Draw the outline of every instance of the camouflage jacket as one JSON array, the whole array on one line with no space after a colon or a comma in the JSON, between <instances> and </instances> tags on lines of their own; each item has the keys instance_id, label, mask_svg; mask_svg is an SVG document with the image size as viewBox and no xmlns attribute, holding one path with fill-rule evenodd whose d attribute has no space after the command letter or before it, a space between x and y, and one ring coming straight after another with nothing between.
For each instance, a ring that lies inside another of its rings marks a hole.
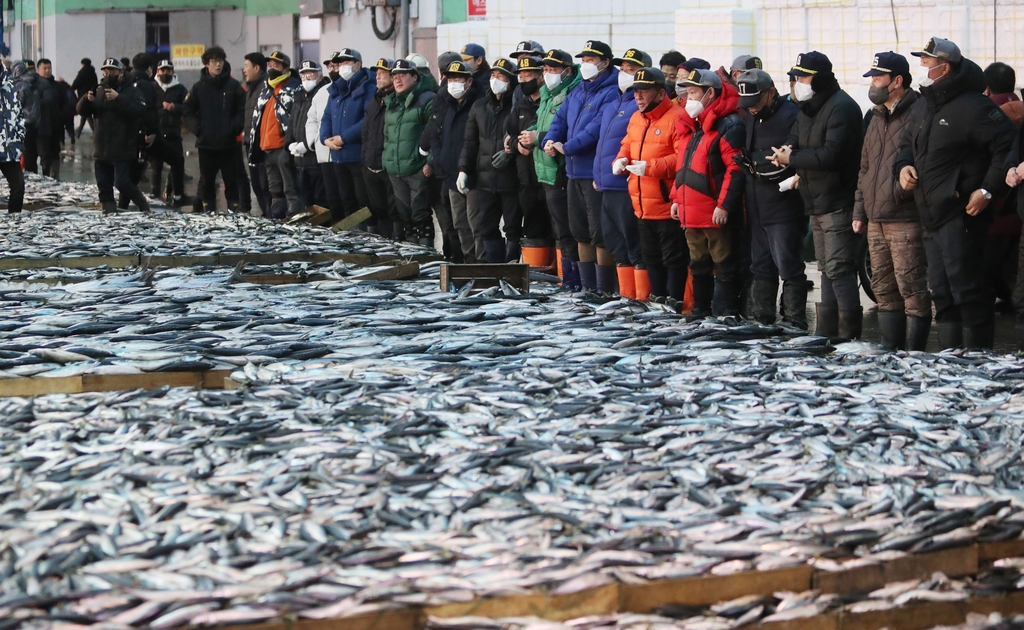
<instances>
[{"instance_id":1,"label":"camouflage jacket","mask_svg":"<svg viewBox=\"0 0 1024 630\"><path fill-rule=\"evenodd\" d=\"M22 104L16 93L10 72L0 63L0 113L2 113L2 122L0 122L0 162L17 162L21 157L24 149L25 133L25 124L22 112Z\"/></svg>"}]
</instances>

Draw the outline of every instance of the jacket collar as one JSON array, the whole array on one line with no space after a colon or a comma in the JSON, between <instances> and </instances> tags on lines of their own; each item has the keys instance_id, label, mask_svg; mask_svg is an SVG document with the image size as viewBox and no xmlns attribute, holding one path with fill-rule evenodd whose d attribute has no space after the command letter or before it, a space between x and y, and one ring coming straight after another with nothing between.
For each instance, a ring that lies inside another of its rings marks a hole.
<instances>
[{"instance_id":1,"label":"jacket collar","mask_svg":"<svg viewBox=\"0 0 1024 630\"><path fill-rule=\"evenodd\" d=\"M687 115L679 117L684 130L696 130L698 126L706 132L711 131L718 120L736 112L739 100L738 92L730 83L722 82L722 93L711 102L705 108L698 116L696 120Z\"/></svg>"},{"instance_id":2,"label":"jacket collar","mask_svg":"<svg viewBox=\"0 0 1024 630\"><path fill-rule=\"evenodd\" d=\"M964 93L976 92L980 93L984 91L986 84L984 74L978 65L969 59L964 58L958 68L953 68L951 74L932 86L921 88L921 93L928 103L930 109L935 110Z\"/></svg>"},{"instance_id":3,"label":"jacket collar","mask_svg":"<svg viewBox=\"0 0 1024 630\"><path fill-rule=\"evenodd\" d=\"M646 119L653 122L658 120L664 116L675 105L671 98L667 95L654 109L649 112L641 112L641 115Z\"/></svg>"}]
</instances>

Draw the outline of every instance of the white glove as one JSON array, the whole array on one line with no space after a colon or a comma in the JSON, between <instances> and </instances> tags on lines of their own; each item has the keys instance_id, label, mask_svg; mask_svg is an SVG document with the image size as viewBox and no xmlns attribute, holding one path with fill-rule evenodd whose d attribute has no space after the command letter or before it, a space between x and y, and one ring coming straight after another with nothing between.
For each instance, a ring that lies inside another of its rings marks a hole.
<instances>
[{"instance_id":1,"label":"white glove","mask_svg":"<svg viewBox=\"0 0 1024 630\"><path fill-rule=\"evenodd\" d=\"M613 161L612 166L612 171L613 175L620 175L626 169L629 162L629 158L620 158Z\"/></svg>"},{"instance_id":2,"label":"white glove","mask_svg":"<svg viewBox=\"0 0 1024 630\"><path fill-rule=\"evenodd\" d=\"M646 171L646 161L634 161L632 164L625 167L627 171L639 177L644 175Z\"/></svg>"},{"instance_id":3,"label":"white glove","mask_svg":"<svg viewBox=\"0 0 1024 630\"><path fill-rule=\"evenodd\" d=\"M469 185L468 175L464 172L460 172L458 176L456 185L458 192L465 196L469 190Z\"/></svg>"},{"instance_id":4,"label":"white glove","mask_svg":"<svg viewBox=\"0 0 1024 630\"><path fill-rule=\"evenodd\" d=\"M418 147L418 152L421 156L425 157L429 156L429 152L420 147L419 149Z\"/></svg>"},{"instance_id":5,"label":"white glove","mask_svg":"<svg viewBox=\"0 0 1024 630\"><path fill-rule=\"evenodd\" d=\"M295 157L300 157L305 154L307 150L303 144L299 142L294 142L288 147L291 154Z\"/></svg>"}]
</instances>

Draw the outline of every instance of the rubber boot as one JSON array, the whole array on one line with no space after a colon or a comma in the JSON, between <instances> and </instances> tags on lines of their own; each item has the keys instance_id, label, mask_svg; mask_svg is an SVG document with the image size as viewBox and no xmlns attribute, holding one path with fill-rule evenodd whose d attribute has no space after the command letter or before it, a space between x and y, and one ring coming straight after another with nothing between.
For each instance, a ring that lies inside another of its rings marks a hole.
<instances>
[{"instance_id":1,"label":"rubber boot","mask_svg":"<svg viewBox=\"0 0 1024 630\"><path fill-rule=\"evenodd\" d=\"M562 281L562 286L563 290L571 292L579 291L581 287L580 282L578 263L567 258L563 258Z\"/></svg>"},{"instance_id":2,"label":"rubber boot","mask_svg":"<svg viewBox=\"0 0 1024 630\"><path fill-rule=\"evenodd\" d=\"M963 327L962 322L957 321L955 322L937 322L936 326L938 335L939 347L940 351L949 349L953 349L961 347L964 341L963 334Z\"/></svg>"},{"instance_id":3,"label":"rubber boot","mask_svg":"<svg viewBox=\"0 0 1024 630\"><path fill-rule=\"evenodd\" d=\"M1024 322L1017 322L1015 328L1016 336L1018 347L1018 351L1024 352Z\"/></svg>"},{"instance_id":4,"label":"rubber boot","mask_svg":"<svg viewBox=\"0 0 1024 630\"><path fill-rule=\"evenodd\" d=\"M646 269L638 268L634 268L634 283L636 299L640 301L645 302L649 299L651 290L648 273Z\"/></svg>"},{"instance_id":5,"label":"rubber boot","mask_svg":"<svg viewBox=\"0 0 1024 630\"><path fill-rule=\"evenodd\" d=\"M507 239L505 242L504 262L511 263L519 263L521 256L521 249L519 239Z\"/></svg>"},{"instance_id":6,"label":"rubber boot","mask_svg":"<svg viewBox=\"0 0 1024 630\"><path fill-rule=\"evenodd\" d=\"M771 325L777 320L776 307L776 296L778 292L778 278L771 279L762 277L754 277L751 286L749 316L762 324Z\"/></svg>"},{"instance_id":7,"label":"rubber boot","mask_svg":"<svg viewBox=\"0 0 1024 630\"><path fill-rule=\"evenodd\" d=\"M228 213L237 213L241 212L239 203L233 201L228 203L227 209Z\"/></svg>"},{"instance_id":8,"label":"rubber boot","mask_svg":"<svg viewBox=\"0 0 1024 630\"><path fill-rule=\"evenodd\" d=\"M204 203L202 209L203 212L210 214L216 214L216 203Z\"/></svg>"},{"instance_id":9,"label":"rubber boot","mask_svg":"<svg viewBox=\"0 0 1024 630\"><path fill-rule=\"evenodd\" d=\"M607 296L613 295L615 291L616 273L616 267L609 265L596 265L596 289L599 294Z\"/></svg>"},{"instance_id":10,"label":"rubber boot","mask_svg":"<svg viewBox=\"0 0 1024 630\"><path fill-rule=\"evenodd\" d=\"M636 271L633 266L617 266L616 271L618 279L619 295L624 298L636 299L636 290L635 275Z\"/></svg>"},{"instance_id":11,"label":"rubber boot","mask_svg":"<svg viewBox=\"0 0 1024 630\"><path fill-rule=\"evenodd\" d=\"M684 305L685 293L688 275L688 267L670 267L666 269L666 283L667 295L665 303L678 313L682 314Z\"/></svg>"},{"instance_id":12,"label":"rubber boot","mask_svg":"<svg viewBox=\"0 0 1024 630\"><path fill-rule=\"evenodd\" d=\"M904 312L900 311L878 311L878 321L881 338L881 344L888 350L893 351L906 349L907 343L907 318Z\"/></svg>"},{"instance_id":13,"label":"rubber boot","mask_svg":"<svg viewBox=\"0 0 1024 630\"><path fill-rule=\"evenodd\" d=\"M521 249L522 259L524 263L534 268L548 268L551 264L551 256L552 252L551 248L546 247L524 246Z\"/></svg>"},{"instance_id":14,"label":"rubber boot","mask_svg":"<svg viewBox=\"0 0 1024 630\"><path fill-rule=\"evenodd\" d=\"M668 295L667 282L667 271L665 267L658 265L648 265L647 271L650 287L650 296L649 301L655 302L655 297L659 298L659 302L664 303L664 298Z\"/></svg>"},{"instance_id":15,"label":"rubber boot","mask_svg":"<svg viewBox=\"0 0 1024 630\"><path fill-rule=\"evenodd\" d=\"M808 330L808 323L806 315L808 286L804 280L783 282L782 299L785 314L784 323L802 330Z\"/></svg>"},{"instance_id":16,"label":"rubber boot","mask_svg":"<svg viewBox=\"0 0 1024 630\"><path fill-rule=\"evenodd\" d=\"M143 212L150 212L151 208L148 200L144 194L140 190L132 196L131 201L134 202L138 209Z\"/></svg>"},{"instance_id":17,"label":"rubber boot","mask_svg":"<svg viewBox=\"0 0 1024 630\"><path fill-rule=\"evenodd\" d=\"M925 317L907 316L906 346L909 351L925 351L931 326L931 317Z\"/></svg>"},{"instance_id":18,"label":"rubber boot","mask_svg":"<svg viewBox=\"0 0 1024 630\"><path fill-rule=\"evenodd\" d=\"M204 204L201 198L198 195L192 199L192 209L194 213L200 213L204 211Z\"/></svg>"},{"instance_id":19,"label":"rubber boot","mask_svg":"<svg viewBox=\"0 0 1024 630\"><path fill-rule=\"evenodd\" d=\"M816 303L816 321L815 336L834 337L839 336L839 312L838 305L832 304L828 304Z\"/></svg>"},{"instance_id":20,"label":"rubber boot","mask_svg":"<svg viewBox=\"0 0 1024 630\"><path fill-rule=\"evenodd\" d=\"M487 263L496 264L504 263L506 250L505 243L503 239L488 239L484 241L485 254Z\"/></svg>"},{"instance_id":21,"label":"rubber boot","mask_svg":"<svg viewBox=\"0 0 1024 630\"><path fill-rule=\"evenodd\" d=\"M715 286L715 278L711 275L694 275L692 279L694 306L687 321L698 321L706 318L712 315L712 304Z\"/></svg>"},{"instance_id":22,"label":"rubber boot","mask_svg":"<svg viewBox=\"0 0 1024 630\"><path fill-rule=\"evenodd\" d=\"M963 336L964 348L967 350L992 350L994 343L994 323L985 323L980 325L964 326L963 331Z\"/></svg>"},{"instance_id":23,"label":"rubber boot","mask_svg":"<svg viewBox=\"0 0 1024 630\"><path fill-rule=\"evenodd\" d=\"M715 291L716 295L713 299L713 312L716 316L737 317L740 313L740 302L741 284L736 280L731 280L723 281L719 280L715 282Z\"/></svg>"},{"instance_id":24,"label":"rubber boot","mask_svg":"<svg viewBox=\"0 0 1024 630\"><path fill-rule=\"evenodd\" d=\"M589 262L579 261L576 265L579 271L579 279L583 290L597 291L597 266L595 262Z\"/></svg>"},{"instance_id":25,"label":"rubber boot","mask_svg":"<svg viewBox=\"0 0 1024 630\"><path fill-rule=\"evenodd\" d=\"M101 203L102 210L102 214L106 215L115 213L117 210L117 203L114 201L105 201Z\"/></svg>"},{"instance_id":26,"label":"rubber boot","mask_svg":"<svg viewBox=\"0 0 1024 630\"><path fill-rule=\"evenodd\" d=\"M392 240L396 242L402 242L406 240L405 225L403 221L394 221L392 225Z\"/></svg>"},{"instance_id":27,"label":"rubber boot","mask_svg":"<svg viewBox=\"0 0 1024 630\"><path fill-rule=\"evenodd\" d=\"M433 249L434 243L433 226L430 224L424 224L418 227L418 236L419 234L418 244L427 248Z\"/></svg>"},{"instance_id":28,"label":"rubber boot","mask_svg":"<svg viewBox=\"0 0 1024 630\"><path fill-rule=\"evenodd\" d=\"M389 220L378 220L378 226L377 224L378 234L382 237L388 239L392 238L393 223Z\"/></svg>"}]
</instances>

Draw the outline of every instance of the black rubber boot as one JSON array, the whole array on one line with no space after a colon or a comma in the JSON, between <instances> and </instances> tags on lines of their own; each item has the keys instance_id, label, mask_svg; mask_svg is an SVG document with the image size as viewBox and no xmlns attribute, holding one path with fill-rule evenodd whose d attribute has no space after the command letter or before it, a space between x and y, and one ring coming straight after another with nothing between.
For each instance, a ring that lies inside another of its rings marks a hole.
<instances>
[{"instance_id":1,"label":"black rubber boot","mask_svg":"<svg viewBox=\"0 0 1024 630\"><path fill-rule=\"evenodd\" d=\"M815 336L834 337L839 336L839 312L838 305L828 304L816 303L816 319Z\"/></svg>"},{"instance_id":2,"label":"black rubber boot","mask_svg":"<svg viewBox=\"0 0 1024 630\"><path fill-rule=\"evenodd\" d=\"M1016 337L1019 351L1024 352L1024 322L1018 322L1015 327Z\"/></svg>"},{"instance_id":3,"label":"black rubber boot","mask_svg":"<svg viewBox=\"0 0 1024 630\"><path fill-rule=\"evenodd\" d=\"M714 294L715 281L714 275L692 275L692 282L694 306L687 321L697 321L703 319L712 315L712 302Z\"/></svg>"},{"instance_id":4,"label":"black rubber boot","mask_svg":"<svg viewBox=\"0 0 1024 630\"><path fill-rule=\"evenodd\" d=\"M497 264L504 263L506 250L504 240L500 239L489 239L484 241L485 254L487 263Z\"/></svg>"},{"instance_id":5,"label":"black rubber boot","mask_svg":"<svg viewBox=\"0 0 1024 630\"><path fill-rule=\"evenodd\" d=\"M596 289L597 293L603 296L610 296L615 294L616 286L616 268L612 265L596 265Z\"/></svg>"},{"instance_id":6,"label":"black rubber boot","mask_svg":"<svg viewBox=\"0 0 1024 630\"><path fill-rule=\"evenodd\" d=\"M117 203L113 201L106 201L101 203L102 210L102 214L106 215L115 213L117 209Z\"/></svg>"},{"instance_id":7,"label":"black rubber boot","mask_svg":"<svg viewBox=\"0 0 1024 630\"><path fill-rule=\"evenodd\" d=\"M981 325L964 326L963 331L963 336L964 348L968 350L992 350L994 343L994 323L979 324Z\"/></svg>"},{"instance_id":8,"label":"black rubber boot","mask_svg":"<svg viewBox=\"0 0 1024 630\"><path fill-rule=\"evenodd\" d=\"M838 328L839 336L843 338L852 340L861 338L863 321L863 310L859 308L847 310L840 310L838 318Z\"/></svg>"},{"instance_id":9,"label":"black rubber boot","mask_svg":"<svg viewBox=\"0 0 1024 630\"><path fill-rule=\"evenodd\" d=\"M150 212L151 208L148 200L144 194L140 191L132 195L131 201L134 202L138 209L143 212Z\"/></svg>"},{"instance_id":10,"label":"black rubber boot","mask_svg":"<svg viewBox=\"0 0 1024 630\"><path fill-rule=\"evenodd\" d=\"M581 285L583 290L596 291L597 287L597 267L595 262L590 262L579 261L577 265Z\"/></svg>"},{"instance_id":11,"label":"black rubber boot","mask_svg":"<svg viewBox=\"0 0 1024 630\"><path fill-rule=\"evenodd\" d=\"M782 296L782 300L785 314L784 323L802 330L808 330L808 323L806 314L807 306L807 299L808 287L806 281L801 280L783 283Z\"/></svg>"},{"instance_id":12,"label":"black rubber boot","mask_svg":"<svg viewBox=\"0 0 1024 630\"><path fill-rule=\"evenodd\" d=\"M960 348L963 344L963 327L962 322L938 322L936 326L937 327L939 346L940 351L950 349Z\"/></svg>"},{"instance_id":13,"label":"black rubber boot","mask_svg":"<svg viewBox=\"0 0 1024 630\"><path fill-rule=\"evenodd\" d=\"M776 298L778 291L778 279L755 277L752 282L750 297L751 310L747 315L761 323L769 325L774 323L777 317L776 310Z\"/></svg>"},{"instance_id":14,"label":"black rubber boot","mask_svg":"<svg viewBox=\"0 0 1024 630\"><path fill-rule=\"evenodd\" d=\"M906 333L907 349L910 351L925 351L931 326L931 317L923 317L907 316L907 329Z\"/></svg>"},{"instance_id":15,"label":"black rubber boot","mask_svg":"<svg viewBox=\"0 0 1024 630\"><path fill-rule=\"evenodd\" d=\"M881 339L881 344L888 350L893 351L906 349L907 339L907 318L904 312L900 311L878 311L878 320Z\"/></svg>"},{"instance_id":16,"label":"black rubber boot","mask_svg":"<svg viewBox=\"0 0 1024 630\"><path fill-rule=\"evenodd\" d=\"M521 248L519 239L507 239L505 243L505 255L504 262L513 263L519 263L521 256Z\"/></svg>"}]
</instances>

